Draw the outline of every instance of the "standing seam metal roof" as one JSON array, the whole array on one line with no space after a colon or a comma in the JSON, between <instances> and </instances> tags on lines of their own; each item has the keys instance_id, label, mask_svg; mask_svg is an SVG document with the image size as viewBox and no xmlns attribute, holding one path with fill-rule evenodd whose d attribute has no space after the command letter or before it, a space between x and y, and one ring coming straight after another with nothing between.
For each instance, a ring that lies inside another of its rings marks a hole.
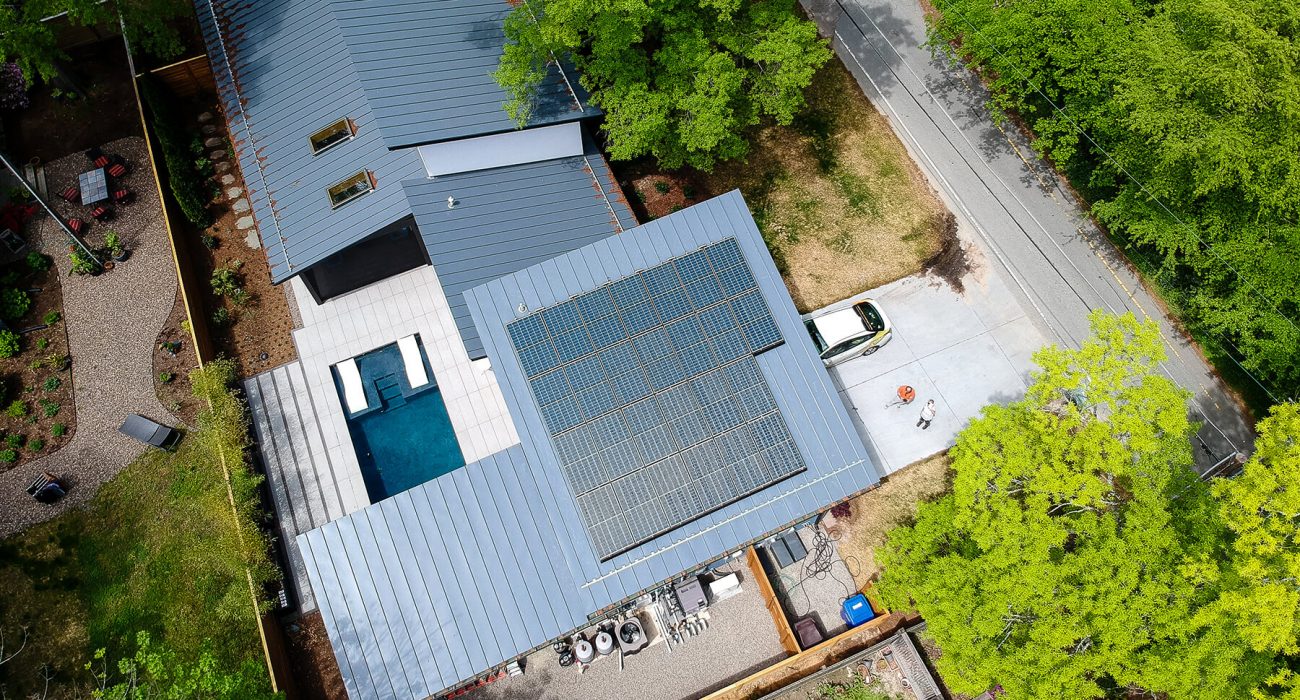
<instances>
[{"instance_id":1,"label":"standing seam metal roof","mask_svg":"<svg viewBox=\"0 0 1300 700\"><path fill-rule=\"evenodd\" d=\"M423 165L415 149L389 150L396 145L499 133L516 128L502 108L505 97L490 75L504 43L500 22L510 7L502 0L443 0L395 5L377 0L195 0L195 5L250 204L260 232L274 282L280 282L411 213L400 182L424 176ZM551 72L530 125L568 121L600 113L593 108L579 109L557 68ZM327 188L361 170L371 171L378 185L374 191L336 209L331 208ZM356 125L356 137L313 156L308 135L346 116ZM402 22L400 30L373 32L392 20ZM571 79L583 104L586 96Z\"/></svg>"},{"instance_id":2,"label":"standing seam metal roof","mask_svg":"<svg viewBox=\"0 0 1300 700\"><path fill-rule=\"evenodd\" d=\"M450 687L586 624L588 616L670 578L696 568L874 484L880 478L813 347L738 191L730 193L467 291L465 296L522 440L520 444L301 536L299 541L348 690L353 697L424 697ZM522 303L535 310L730 236L736 237L786 343L755 357L809 470L716 511L602 564L586 536L549 438L504 328Z\"/></svg>"}]
</instances>

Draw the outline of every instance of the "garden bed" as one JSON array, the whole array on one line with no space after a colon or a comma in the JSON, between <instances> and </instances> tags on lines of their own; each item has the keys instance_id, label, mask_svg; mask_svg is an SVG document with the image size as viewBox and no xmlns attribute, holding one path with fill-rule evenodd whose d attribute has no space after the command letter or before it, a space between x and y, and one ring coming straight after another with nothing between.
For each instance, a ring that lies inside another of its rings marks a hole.
<instances>
[{"instance_id":1,"label":"garden bed","mask_svg":"<svg viewBox=\"0 0 1300 700\"><path fill-rule=\"evenodd\" d=\"M952 216L929 186L884 117L875 110L846 69L837 61L831 61L817 73L807 93L808 105L791 126L766 125L754 130L750 155L742 161L722 162L710 173L691 170L664 172L647 160L613 164L616 174L643 222L739 187L742 191L800 312L805 312L933 267L937 273L962 266Z\"/></svg>"},{"instance_id":2,"label":"garden bed","mask_svg":"<svg viewBox=\"0 0 1300 700\"><path fill-rule=\"evenodd\" d=\"M59 276L49 257L38 254L32 259L47 267L34 270L25 259L0 267L0 310L23 308L22 298L26 298L26 308L18 317L5 320L9 327L19 333L18 354L0 359L0 405L0 472L57 450L71 439L75 425L72 376L69 370L68 340L62 316L62 300ZM0 350L5 343L0 338Z\"/></svg>"},{"instance_id":3,"label":"garden bed","mask_svg":"<svg viewBox=\"0 0 1300 700\"><path fill-rule=\"evenodd\" d=\"M202 403L193 395L189 373L199 366L191 335L187 329L188 319L180 289L164 327L158 337L153 358L153 373L156 393L161 404L185 424L193 426Z\"/></svg>"},{"instance_id":4,"label":"garden bed","mask_svg":"<svg viewBox=\"0 0 1300 700\"><path fill-rule=\"evenodd\" d=\"M347 700L347 694L320 611L316 611L302 616L296 621L286 625L286 647L298 693L303 697L321 700Z\"/></svg>"}]
</instances>

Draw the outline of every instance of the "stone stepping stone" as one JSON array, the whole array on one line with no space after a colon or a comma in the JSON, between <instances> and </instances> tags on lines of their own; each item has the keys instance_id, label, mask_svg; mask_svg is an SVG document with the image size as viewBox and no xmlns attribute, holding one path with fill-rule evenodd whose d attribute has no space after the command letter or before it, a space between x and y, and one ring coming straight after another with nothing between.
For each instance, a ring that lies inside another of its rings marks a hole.
<instances>
[{"instance_id":1,"label":"stone stepping stone","mask_svg":"<svg viewBox=\"0 0 1300 700\"><path fill-rule=\"evenodd\" d=\"M253 250L257 250L261 248L260 238L257 231L255 229L250 231L243 240L248 247Z\"/></svg>"},{"instance_id":2,"label":"stone stepping stone","mask_svg":"<svg viewBox=\"0 0 1300 700\"><path fill-rule=\"evenodd\" d=\"M210 156L211 160L216 161L226 160L225 159L227 155L226 151L222 149L218 149L210 152Z\"/></svg>"},{"instance_id":3,"label":"stone stepping stone","mask_svg":"<svg viewBox=\"0 0 1300 700\"><path fill-rule=\"evenodd\" d=\"M231 206L232 210L237 213L246 213L250 211L251 207L247 199L241 197L233 202Z\"/></svg>"},{"instance_id":4,"label":"stone stepping stone","mask_svg":"<svg viewBox=\"0 0 1300 700\"><path fill-rule=\"evenodd\" d=\"M231 187L226 190L225 193L226 198L232 200L242 196L243 192L242 188L236 187Z\"/></svg>"},{"instance_id":5,"label":"stone stepping stone","mask_svg":"<svg viewBox=\"0 0 1300 700\"><path fill-rule=\"evenodd\" d=\"M231 163L223 161L222 162L218 162L214 165L216 173L227 173L231 168Z\"/></svg>"},{"instance_id":6,"label":"stone stepping stone","mask_svg":"<svg viewBox=\"0 0 1300 700\"><path fill-rule=\"evenodd\" d=\"M210 135L217 133L217 125L208 123L210 124L204 124L201 128L202 133Z\"/></svg>"},{"instance_id":7,"label":"stone stepping stone","mask_svg":"<svg viewBox=\"0 0 1300 700\"><path fill-rule=\"evenodd\" d=\"M210 112L202 112L198 117L198 121L202 123L206 123L211 121L215 116Z\"/></svg>"},{"instance_id":8,"label":"stone stepping stone","mask_svg":"<svg viewBox=\"0 0 1300 700\"><path fill-rule=\"evenodd\" d=\"M204 141L204 145L209 148L213 148L221 146L223 143L223 139L214 136L208 138Z\"/></svg>"},{"instance_id":9,"label":"stone stepping stone","mask_svg":"<svg viewBox=\"0 0 1300 700\"><path fill-rule=\"evenodd\" d=\"M242 216L235 223L235 227L240 230L245 230L253 228L255 224L254 218L251 216Z\"/></svg>"},{"instance_id":10,"label":"stone stepping stone","mask_svg":"<svg viewBox=\"0 0 1300 700\"><path fill-rule=\"evenodd\" d=\"M220 176L220 181L222 185L227 186L235 184L236 179L234 175L228 173Z\"/></svg>"}]
</instances>

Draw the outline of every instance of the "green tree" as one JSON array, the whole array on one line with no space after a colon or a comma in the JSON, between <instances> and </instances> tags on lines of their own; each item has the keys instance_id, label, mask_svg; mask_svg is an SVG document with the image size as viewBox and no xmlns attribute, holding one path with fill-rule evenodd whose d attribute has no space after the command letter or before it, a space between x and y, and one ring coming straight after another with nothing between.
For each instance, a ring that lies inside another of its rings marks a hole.
<instances>
[{"instance_id":1,"label":"green tree","mask_svg":"<svg viewBox=\"0 0 1300 700\"><path fill-rule=\"evenodd\" d=\"M592 103L607 112L603 127L614 159L629 159L650 154L668 169L688 165L708 170L717 160L741 157L748 151L744 131L766 117L787 125L804 104L803 92L816 70L832 57L825 41L817 37L815 25L795 15L795 0L703 0L524 0L505 21L508 41L495 76L510 96L505 108L521 126L527 123L549 67L561 56L573 59Z\"/></svg>"},{"instance_id":2,"label":"green tree","mask_svg":"<svg viewBox=\"0 0 1300 700\"><path fill-rule=\"evenodd\" d=\"M1001 684L1008 699L1095 698L1118 686L1168 694L1169 698L1241 698L1271 670L1267 658L1245 652L1228 628L1203 613L1213 602L1220 573L1215 563L1225 537L1208 489L1194 475L1185 392L1155 371L1164 354L1156 326L1098 313L1092 317L1093 335L1076 351L1049 346L1034 356L1039 368L1023 401L988 408L961 433L951 454L955 478L952 493L921 507L913 525L892 531L880 559L885 566L879 589L890 607L919 609L943 652L937 666L953 691L974 695Z\"/></svg>"},{"instance_id":3,"label":"green tree","mask_svg":"<svg viewBox=\"0 0 1300 700\"><path fill-rule=\"evenodd\" d=\"M267 692L256 668L225 669L210 651L205 650L193 661L181 660L176 653L164 645L154 645L148 632L141 631L136 635L136 652L116 662L116 674L112 674L105 649L99 649L86 668L92 672L97 686L92 692L92 697L104 700L144 700L148 698L204 698L212 700L268 698L276 696Z\"/></svg>"},{"instance_id":4,"label":"green tree","mask_svg":"<svg viewBox=\"0 0 1300 700\"><path fill-rule=\"evenodd\" d=\"M1227 337L1245 366L1268 379L1279 396L1300 392L1300 292L1300 176L1300 21L1300 4L1258 0L1039 0L1033 3L992 0L936 0L938 18L932 26L932 40L977 67L993 89L995 108L1019 113L1036 133L1036 146L1058 163L1090 201L1097 216L1135 252L1140 264L1153 274L1193 329L1205 337Z\"/></svg>"},{"instance_id":5,"label":"green tree","mask_svg":"<svg viewBox=\"0 0 1300 700\"><path fill-rule=\"evenodd\" d=\"M98 0L28 0L0 4L0 60L18 63L30 85L37 77L48 82L57 75L57 63L68 58L58 47L51 23L41 20L66 12L71 23L87 26L106 22L116 27L119 15L126 25L128 38L133 46L163 60L177 57L184 50L181 36L176 26L178 21L193 15L193 6L184 0L111 0L105 3Z\"/></svg>"},{"instance_id":6,"label":"green tree","mask_svg":"<svg viewBox=\"0 0 1300 700\"><path fill-rule=\"evenodd\" d=\"M1214 488L1224 520L1235 536L1228 568L1235 581L1221 598L1223 614L1235 620L1245 641L1257 651L1300 656L1300 489L1300 405L1289 403L1275 407L1271 415L1259 423L1255 451L1239 477L1217 481Z\"/></svg>"}]
</instances>

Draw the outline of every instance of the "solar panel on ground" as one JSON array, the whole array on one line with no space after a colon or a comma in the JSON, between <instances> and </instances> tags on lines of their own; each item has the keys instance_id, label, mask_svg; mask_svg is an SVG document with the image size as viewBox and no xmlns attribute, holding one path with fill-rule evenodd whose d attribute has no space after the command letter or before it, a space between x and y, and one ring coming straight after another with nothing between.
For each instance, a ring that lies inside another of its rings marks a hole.
<instances>
[{"instance_id":1,"label":"solar panel on ground","mask_svg":"<svg viewBox=\"0 0 1300 700\"><path fill-rule=\"evenodd\" d=\"M735 240L730 238L608 284L510 323L507 328L598 556L605 560L805 469L805 465L753 356L784 341Z\"/></svg>"}]
</instances>

